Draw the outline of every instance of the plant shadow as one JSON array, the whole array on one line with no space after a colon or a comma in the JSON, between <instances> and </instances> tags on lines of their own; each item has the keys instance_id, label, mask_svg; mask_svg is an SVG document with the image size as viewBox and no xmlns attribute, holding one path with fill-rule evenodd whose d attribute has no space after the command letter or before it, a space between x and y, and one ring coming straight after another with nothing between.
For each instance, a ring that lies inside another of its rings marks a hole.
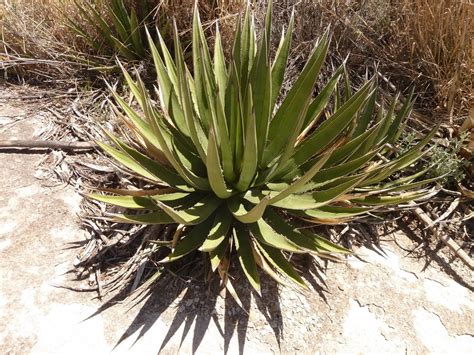
<instances>
[{"instance_id":1,"label":"plant shadow","mask_svg":"<svg viewBox=\"0 0 474 355\"><path fill-rule=\"evenodd\" d=\"M389 241L394 243L398 248L404 252L406 257L410 257L418 260L424 264L420 272L423 272L434 264L460 285L471 291L474 291L474 286L471 279L464 274L449 260L448 253L443 253L442 249L448 249L444 243L440 240L434 240L432 233L425 225L420 223L416 217L409 213L405 213L396 218L392 218L389 223L359 223L353 226L352 230L352 234L341 240L341 244L351 249L353 242L377 253L382 257L386 257L382 241ZM397 236L401 234L405 236L411 241L412 246L402 245ZM366 261L354 253L354 257L364 262Z\"/></svg>"},{"instance_id":2,"label":"plant shadow","mask_svg":"<svg viewBox=\"0 0 474 355\"><path fill-rule=\"evenodd\" d=\"M260 273L262 287L260 295L250 286L237 260L233 258L229 271L232 283L241 305L236 302L229 292L223 297L218 275L206 278L207 270L199 253L184 257L180 265L167 265L147 293L128 295L129 284L118 294L103 305L95 314L101 313L116 304L124 302L135 310L133 319L116 343L116 348L126 340L134 339L132 347L146 335L157 321L165 322L166 326L161 332L156 349L157 353L169 353L176 348L195 353L210 340L219 344L225 354L238 350L239 354L244 354L247 340L255 332L248 329L262 327L271 328L270 337L274 337L274 342L281 351L284 332L281 291L287 291L265 273ZM357 231L340 238L338 242L350 248L356 245L368 248L384 257L383 242L387 239L391 239L396 243L395 232L401 232L417 244L421 245L428 239L428 235L416 233L400 218L392 224L359 224ZM294 254L292 261L310 288L311 296L316 296L329 307L327 296L329 288L325 281L324 274L333 261L316 259L308 255ZM469 289L474 290L435 250L425 249L423 256L400 246L410 256L425 260L427 266L433 261L443 268L447 274L460 284ZM253 316L256 312L262 315L257 323ZM335 232L344 235L340 230L336 227ZM357 226L352 226L353 232Z\"/></svg>"},{"instance_id":3,"label":"plant shadow","mask_svg":"<svg viewBox=\"0 0 474 355\"><path fill-rule=\"evenodd\" d=\"M474 291L474 286L471 281L459 272L440 250L447 246L439 240L435 243L429 243L433 239L428 230L421 227L414 228L410 225L418 223L411 215L404 220L400 219L395 225L394 230L403 232L410 240L417 244L416 248L409 250L404 249L408 254L423 260L424 264L422 271L425 271L433 262L455 281L460 285L471 291Z\"/></svg>"},{"instance_id":4,"label":"plant shadow","mask_svg":"<svg viewBox=\"0 0 474 355\"><path fill-rule=\"evenodd\" d=\"M261 290L260 294L253 290L239 266L235 259L229 271L236 294L242 305L239 305L228 291L224 296L216 274L208 282L204 282L201 274L201 278L196 277L196 270L201 269L199 262L189 271L179 274L164 271L147 292L137 296L128 296L126 291L119 293L105 303L92 317L105 311L117 303L125 302L131 310L136 307L138 311L131 322L116 343L115 348L127 339L133 336L134 340L132 347L149 332L157 321L166 319L167 331L160 345L156 348L157 354L164 352L168 353L169 349L177 345L179 350L186 340L188 350L190 343L192 354L197 352L210 328L215 328L208 336L220 335L221 339L211 339L215 342L220 342L224 354L233 352L237 343L239 354L244 354L249 328L261 326L253 324L252 314L259 312L263 317L267 327L270 327L277 345L280 350L283 333L283 319L280 301L280 285L273 279L260 272ZM326 288L316 269L320 267L311 262L311 266L302 275L313 290L327 303L324 293Z\"/></svg>"}]
</instances>

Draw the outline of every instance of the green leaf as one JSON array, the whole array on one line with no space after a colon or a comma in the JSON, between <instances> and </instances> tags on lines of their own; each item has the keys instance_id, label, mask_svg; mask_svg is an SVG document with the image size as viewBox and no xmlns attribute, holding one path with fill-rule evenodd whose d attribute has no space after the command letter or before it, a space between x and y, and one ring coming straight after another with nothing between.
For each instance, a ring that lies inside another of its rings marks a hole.
<instances>
[{"instance_id":1,"label":"green leaf","mask_svg":"<svg viewBox=\"0 0 474 355\"><path fill-rule=\"evenodd\" d=\"M251 48L250 50L251 42L251 35L252 37L251 28L251 24L249 4L248 3L244 16L244 21L242 27L242 31L240 51L240 65L239 72L243 90L247 90L247 85L248 77L250 69L250 62ZM241 96L245 96L245 91L243 91Z\"/></svg>"},{"instance_id":2,"label":"green leaf","mask_svg":"<svg viewBox=\"0 0 474 355\"><path fill-rule=\"evenodd\" d=\"M325 59L329 44L328 32L326 32L317 45L302 72L282 103L270 124L268 138L269 136L269 142L265 150L263 158L263 165L267 165L280 153L284 146L293 144L296 138L290 139L291 136L299 134L307 109L307 103L311 97L313 88L319 74L320 69ZM289 117L298 117L298 120L290 120Z\"/></svg>"},{"instance_id":3,"label":"green leaf","mask_svg":"<svg viewBox=\"0 0 474 355\"><path fill-rule=\"evenodd\" d=\"M262 217L264 212L270 201L270 197L268 196L262 198L253 208L247 209L246 204L240 197L241 196L237 196L226 201L229 209L233 215L236 219L243 223L254 223Z\"/></svg>"},{"instance_id":4,"label":"green leaf","mask_svg":"<svg viewBox=\"0 0 474 355\"><path fill-rule=\"evenodd\" d=\"M308 251L318 253L326 251L331 252L342 252L346 253L350 251L331 242L326 239L315 234L302 231L301 232L286 222L276 213L273 210L269 209L266 214L267 221L275 231L285 236L290 241L299 247L308 250Z\"/></svg>"},{"instance_id":5,"label":"green leaf","mask_svg":"<svg viewBox=\"0 0 474 355\"><path fill-rule=\"evenodd\" d=\"M203 54L202 47L204 44L202 40L202 26L200 20L199 13L197 10L197 2L196 4L193 20L192 43L193 71L194 69L194 83L195 93L199 115L205 132L209 131L211 119L210 105L206 94L205 81L204 74L205 76L206 66L211 66L211 63L204 63L208 59Z\"/></svg>"},{"instance_id":6,"label":"green leaf","mask_svg":"<svg viewBox=\"0 0 474 355\"><path fill-rule=\"evenodd\" d=\"M224 109L221 104L220 100L216 100L216 118L217 130L219 134L219 144L222 156L222 163L224 176L227 182L235 182L236 176L234 169L234 154L232 150L233 148L229 134L227 122Z\"/></svg>"},{"instance_id":7,"label":"green leaf","mask_svg":"<svg viewBox=\"0 0 474 355\"><path fill-rule=\"evenodd\" d=\"M408 98L407 97L400 111L397 114L394 120L388 130L387 134L388 138L388 142L391 143L395 142L399 137L403 131L403 127L402 123L404 123L409 115L413 107L414 101L413 102L414 91L414 87L413 87Z\"/></svg>"},{"instance_id":8,"label":"green leaf","mask_svg":"<svg viewBox=\"0 0 474 355\"><path fill-rule=\"evenodd\" d=\"M112 39L112 33L109 25L105 21L105 20L99 12L90 3L86 2L85 5L87 7L88 11L84 8L82 6L78 6L78 4L76 1L76 8L82 10L84 15L88 18L90 23L98 29L99 29L105 40L114 47L114 42Z\"/></svg>"},{"instance_id":9,"label":"green leaf","mask_svg":"<svg viewBox=\"0 0 474 355\"><path fill-rule=\"evenodd\" d=\"M380 182L381 181L395 172L400 170L410 165L420 159L426 152L422 153L421 151L429 142L437 131L439 126L438 124L423 139L412 148L408 151L384 165L382 169L377 170L377 174L365 180L361 186L365 186Z\"/></svg>"},{"instance_id":10,"label":"green leaf","mask_svg":"<svg viewBox=\"0 0 474 355\"><path fill-rule=\"evenodd\" d=\"M252 243L250 239L251 238L247 230L241 225L238 224L234 226L233 232L234 238L239 261L244 272L247 278L254 289L260 294L260 279L257 270L257 268L252 249L253 249Z\"/></svg>"},{"instance_id":11,"label":"green leaf","mask_svg":"<svg viewBox=\"0 0 474 355\"><path fill-rule=\"evenodd\" d=\"M352 190L365 176L357 176L345 182L324 190L317 191L307 194L299 194L301 195L293 194L283 199L271 204L273 206L286 209L297 210L302 210L319 208L332 202L344 194Z\"/></svg>"},{"instance_id":12,"label":"green leaf","mask_svg":"<svg viewBox=\"0 0 474 355\"><path fill-rule=\"evenodd\" d=\"M255 115L257 142L258 150L257 157L257 161L261 163L265 146L267 139L270 120L272 113L271 99L272 91L271 69L269 61L268 44L267 37L271 35L265 31L258 50L256 62L251 73L251 77L253 100L254 103L258 103L255 108Z\"/></svg>"},{"instance_id":13,"label":"green leaf","mask_svg":"<svg viewBox=\"0 0 474 355\"><path fill-rule=\"evenodd\" d=\"M255 239L260 242L280 250L285 250L291 252L300 253L304 252L300 248L293 243L287 240L284 235L277 232L268 224L262 219L260 219L255 222L249 225L250 232Z\"/></svg>"},{"instance_id":14,"label":"green leaf","mask_svg":"<svg viewBox=\"0 0 474 355\"><path fill-rule=\"evenodd\" d=\"M121 15L114 11L109 11L109 16L113 23L117 34L118 34L119 38L124 45L128 44L130 40L130 22L123 22L121 18L118 17ZM126 14L127 16L127 21L128 21L128 14ZM127 28L124 26L127 25Z\"/></svg>"},{"instance_id":15,"label":"green leaf","mask_svg":"<svg viewBox=\"0 0 474 355\"><path fill-rule=\"evenodd\" d=\"M349 100L352 95L352 92L349 78L349 74L346 66L344 62L343 66L344 72L344 101L345 101Z\"/></svg>"},{"instance_id":16,"label":"green leaf","mask_svg":"<svg viewBox=\"0 0 474 355\"><path fill-rule=\"evenodd\" d=\"M294 269L292 266L286 259L282 253L278 248L274 248L264 244L257 241L256 243L258 248L269 263L274 267L282 274L299 285L306 289L308 289L307 285L298 273Z\"/></svg>"},{"instance_id":17,"label":"green leaf","mask_svg":"<svg viewBox=\"0 0 474 355\"><path fill-rule=\"evenodd\" d=\"M437 176L435 177L409 183L399 184L395 181L393 185L388 187L379 187L381 188L375 187L371 192L371 194L380 193L384 193L400 191L408 191L414 188L421 186L430 184L430 183L438 181L441 178L447 175L446 173L445 175Z\"/></svg>"},{"instance_id":18,"label":"green leaf","mask_svg":"<svg viewBox=\"0 0 474 355\"><path fill-rule=\"evenodd\" d=\"M318 127L315 132L300 144L297 148L293 158L297 166L299 166L328 146L332 142L340 135L349 124L352 121L356 118L356 114L369 95L373 85L372 81L369 81L327 120Z\"/></svg>"},{"instance_id":19,"label":"green leaf","mask_svg":"<svg viewBox=\"0 0 474 355\"><path fill-rule=\"evenodd\" d=\"M221 37L218 24L216 22L216 34L214 52L214 70L218 93L219 98L221 102L221 106L225 108L225 95L228 79L224 54L221 39Z\"/></svg>"},{"instance_id":20,"label":"green leaf","mask_svg":"<svg viewBox=\"0 0 474 355\"><path fill-rule=\"evenodd\" d=\"M177 79L174 65L166 68L149 32L147 31L148 42L154 63L155 68L157 75L159 90L159 96L162 108L165 109L165 112L180 132L188 136L190 135L181 105L179 103L175 90ZM165 60L170 53L165 52L164 51L165 55ZM167 61L168 64L169 59Z\"/></svg>"},{"instance_id":21,"label":"green leaf","mask_svg":"<svg viewBox=\"0 0 474 355\"><path fill-rule=\"evenodd\" d=\"M146 209L157 210L156 206L148 197L132 196L111 196L96 194L88 194L87 197L95 200L100 201L117 206L132 209Z\"/></svg>"},{"instance_id":22,"label":"green leaf","mask_svg":"<svg viewBox=\"0 0 474 355\"><path fill-rule=\"evenodd\" d=\"M215 137L214 129L212 127L209 134L209 140L207 156L207 160L206 164L207 168L209 184L216 195L220 198L225 199L233 195L233 191L228 189L225 181L221 167L218 149Z\"/></svg>"},{"instance_id":23,"label":"green leaf","mask_svg":"<svg viewBox=\"0 0 474 355\"><path fill-rule=\"evenodd\" d=\"M211 263L211 267L213 271L217 271L216 270L223 259L229 247L229 239L231 238L224 238L223 240L216 248L209 252L210 259Z\"/></svg>"},{"instance_id":24,"label":"green leaf","mask_svg":"<svg viewBox=\"0 0 474 355\"><path fill-rule=\"evenodd\" d=\"M140 25L135 11L132 7L130 18L130 32L131 40L133 44L134 51L141 57L145 57L145 47L141 37L140 30Z\"/></svg>"},{"instance_id":25,"label":"green leaf","mask_svg":"<svg viewBox=\"0 0 474 355\"><path fill-rule=\"evenodd\" d=\"M332 149L327 152L315 162L311 168L301 177L297 179L286 188L284 189L275 196L270 199L270 204L274 205L278 202L284 199L300 189L313 178L324 165L327 161L331 155L334 149Z\"/></svg>"},{"instance_id":26,"label":"green leaf","mask_svg":"<svg viewBox=\"0 0 474 355\"><path fill-rule=\"evenodd\" d=\"M377 206L392 205L396 205L404 202L408 202L417 200L426 197L429 193L426 191L420 192L416 191L397 195L386 195L370 196L359 198L355 198L351 199L351 201L362 205Z\"/></svg>"},{"instance_id":27,"label":"green leaf","mask_svg":"<svg viewBox=\"0 0 474 355\"><path fill-rule=\"evenodd\" d=\"M178 86L179 97L181 102L185 119L190 136L193 143L202 161L205 162L207 158L204 146L207 144L205 136L200 125L196 123L188 80L186 76L186 67L178 35L178 30L174 21L174 39L175 55L177 64Z\"/></svg>"},{"instance_id":28,"label":"green leaf","mask_svg":"<svg viewBox=\"0 0 474 355\"><path fill-rule=\"evenodd\" d=\"M271 70L272 84L271 83L272 91L271 102L270 106L273 111L277 99L280 92L283 81L290 49L291 45L291 40L293 32L294 26L294 9L292 12L290 22L286 34L283 31L280 43L279 44Z\"/></svg>"},{"instance_id":29,"label":"green leaf","mask_svg":"<svg viewBox=\"0 0 474 355\"><path fill-rule=\"evenodd\" d=\"M380 189L384 190L384 189L399 185L403 185L411 182L415 179L425 174L432 169L432 165L431 165L426 167L426 168L416 172L416 173L409 175L384 183L380 186ZM370 190L373 188L369 187L367 188Z\"/></svg>"},{"instance_id":30,"label":"green leaf","mask_svg":"<svg viewBox=\"0 0 474 355\"><path fill-rule=\"evenodd\" d=\"M342 65L333 75L329 82L325 86L311 103L308 108L304 122L303 127L306 130L314 126L314 124L323 111L327 106L336 86L337 83L343 71Z\"/></svg>"},{"instance_id":31,"label":"green leaf","mask_svg":"<svg viewBox=\"0 0 474 355\"><path fill-rule=\"evenodd\" d=\"M156 195L158 194L143 196L116 196L96 194L88 194L87 197L110 204L121 207L132 209L145 209L158 210L159 208L154 201L160 201L165 202L169 205L173 206L173 205L177 206L188 201L189 201L190 193L175 192L177 193L162 194Z\"/></svg>"},{"instance_id":32,"label":"green leaf","mask_svg":"<svg viewBox=\"0 0 474 355\"><path fill-rule=\"evenodd\" d=\"M264 33L266 34L265 38L267 47L270 47L271 43L272 22L273 3L272 0L268 1L266 14L265 21L265 28Z\"/></svg>"},{"instance_id":33,"label":"green leaf","mask_svg":"<svg viewBox=\"0 0 474 355\"><path fill-rule=\"evenodd\" d=\"M189 188L181 177L174 173L142 154L128 146L113 136L113 141L119 146L122 151L113 148L106 144L99 142L96 143L106 152L119 162L136 173L152 181L166 184L185 191L189 190ZM112 138L112 134L108 136Z\"/></svg>"},{"instance_id":34,"label":"green leaf","mask_svg":"<svg viewBox=\"0 0 474 355\"><path fill-rule=\"evenodd\" d=\"M116 51L121 55L127 59L132 61L136 59L136 53L129 49L128 46L115 37L116 36L111 35L110 38Z\"/></svg>"},{"instance_id":35,"label":"green leaf","mask_svg":"<svg viewBox=\"0 0 474 355\"><path fill-rule=\"evenodd\" d=\"M201 190L210 190L210 188L208 180L197 175L191 170L186 167L176 152L173 145L169 145L165 138L163 129L157 124L158 120L155 116L157 115L156 111L151 106L150 100L145 100L145 114L149 121L152 122L152 127L164 154L172 166L185 181L191 186ZM175 137L171 135L171 144L175 138ZM142 86L141 90L145 90Z\"/></svg>"},{"instance_id":36,"label":"green leaf","mask_svg":"<svg viewBox=\"0 0 474 355\"><path fill-rule=\"evenodd\" d=\"M372 151L364 155L357 158L352 159L345 163L334 166L320 171L315 175L311 181L316 184L318 184L338 178L342 177L359 170L376 155L378 151Z\"/></svg>"},{"instance_id":37,"label":"green leaf","mask_svg":"<svg viewBox=\"0 0 474 355\"><path fill-rule=\"evenodd\" d=\"M156 205L162 209L166 213L177 223L188 225L193 225L201 223L205 220L218 208L222 201L216 197L212 195L208 195L198 202L192 207L187 209L182 210L178 210L173 208L158 200L156 200Z\"/></svg>"},{"instance_id":38,"label":"green leaf","mask_svg":"<svg viewBox=\"0 0 474 355\"><path fill-rule=\"evenodd\" d=\"M232 160L235 166L240 168L238 163L241 159L243 137L241 128L242 112L242 101L240 91L240 85L237 72L236 63L232 61L230 64L230 74L228 86L226 92L226 99L225 114L228 122L231 150L234 156Z\"/></svg>"},{"instance_id":39,"label":"green leaf","mask_svg":"<svg viewBox=\"0 0 474 355\"><path fill-rule=\"evenodd\" d=\"M209 218L198 225L192 227L191 231L187 233L183 239L179 240L173 252L166 261L171 262L181 258L186 255L193 251L197 250L203 244L210 232L212 228L213 222L213 218Z\"/></svg>"},{"instance_id":40,"label":"green leaf","mask_svg":"<svg viewBox=\"0 0 474 355\"><path fill-rule=\"evenodd\" d=\"M246 124L246 128L245 143L243 155L242 168L239 179L235 187L240 191L246 191L254 179L257 168L258 161L257 160L257 144L256 125L254 112L249 112L248 119ZM250 102L249 107L253 106L251 100L252 93L250 89L249 98Z\"/></svg>"},{"instance_id":41,"label":"green leaf","mask_svg":"<svg viewBox=\"0 0 474 355\"><path fill-rule=\"evenodd\" d=\"M237 74L236 78L240 78L241 58L241 43L242 39L241 18L241 14L239 13L236 20L234 32L235 33L234 38L232 53L232 60L230 64L230 68L229 71L232 71L234 66Z\"/></svg>"},{"instance_id":42,"label":"green leaf","mask_svg":"<svg viewBox=\"0 0 474 355\"><path fill-rule=\"evenodd\" d=\"M290 211L290 213L308 220L312 220L315 222L320 222L322 221L326 223L330 222L339 223L343 222L346 219L361 215L370 211L374 209L371 207L351 207L329 206L323 206L317 209L312 209L301 211Z\"/></svg>"},{"instance_id":43,"label":"green leaf","mask_svg":"<svg viewBox=\"0 0 474 355\"><path fill-rule=\"evenodd\" d=\"M382 101L377 111L376 124L370 129L374 131L357 147L357 148L353 150L351 156L358 156L363 155L374 147L378 145L382 145L386 143L386 137L379 141L379 132L386 126L386 122L392 119L387 115L384 116L384 105Z\"/></svg>"},{"instance_id":44,"label":"green leaf","mask_svg":"<svg viewBox=\"0 0 474 355\"><path fill-rule=\"evenodd\" d=\"M213 226L210 231L208 237L200 248L201 251L208 252L215 250L223 241L228 235L231 225L232 219L232 215L229 213L223 213L219 211L216 215Z\"/></svg>"},{"instance_id":45,"label":"green leaf","mask_svg":"<svg viewBox=\"0 0 474 355\"><path fill-rule=\"evenodd\" d=\"M164 40L162 35L158 29L157 33L159 44L160 49L164 60L164 62L170 82L173 87L178 87L177 72L176 64L173 60L173 58L168 49L168 47ZM150 34L147 31L148 35ZM151 39L151 37L148 38Z\"/></svg>"},{"instance_id":46,"label":"green leaf","mask_svg":"<svg viewBox=\"0 0 474 355\"><path fill-rule=\"evenodd\" d=\"M167 214L163 211L157 211L149 213L141 214L113 214L113 220L124 223L141 224L147 225L154 224L172 224L176 222Z\"/></svg>"},{"instance_id":47,"label":"green leaf","mask_svg":"<svg viewBox=\"0 0 474 355\"><path fill-rule=\"evenodd\" d=\"M357 155L355 156L365 155L361 151L359 155L354 153L359 153L359 148L368 140L372 137L376 137L379 124L377 124L365 132L350 140L346 142L336 149L332 155L329 159L327 163L328 166L334 165L348 159L352 156ZM367 146L371 149L375 148L376 144L371 144Z\"/></svg>"},{"instance_id":48,"label":"green leaf","mask_svg":"<svg viewBox=\"0 0 474 355\"><path fill-rule=\"evenodd\" d=\"M300 231L304 235L310 238L313 238L316 245L320 248L322 252L335 253L349 254L352 253L351 250L345 248L339 245L334 243L327 239L304 229Z\"/></svg>"},{"instance_id":49,"label":"green leaf","mask_svg":"<svg viewBox=\"0 0 474 355\"><path fill-rule=\"evenodd\" d=\"M354 138L359 136L364 133L367 129L372 118L373 114L375 110L376 99L377 97L377 92L374 91L368 100L363 111L352 136Z\"/></svg>"},{"instance_id":50,"label":"green leaf","mask_svg":"<svg viewBox=\"0 0 474 355\"><path fill-rule=\"evenodd\" d=\"M303 103L303 107L298 116L296 120L297 121L296 126L292 128L294 130L289 136L282 154L278 159L277 163L272 167L268 176L267 180L271 181L275 178L281 177L281 172L286 170L286 164L294 153L297 140L298 136L304 120L309 104L309 96L308 99Z\"/></svg>"},{"instance_id":51,"label":"green leaf","mask_svg":"<svg viewBox=\"0 0 474 355\"><path fill-rule=\"evenodd\" d=\"M392 101L386 114L386 116L381 125L376 140L376 142L380 141L388 137L388 132L392 124L393 120L392 120L394 113L395 107L398 100L399 95L397 93L397 95Z\"/></svg>"},{"instance_id":52,"label":"green leaf","mask_svg":"<svg viewBox=\"0 0 474 355\"><path fill-rule=\"evenodd\" d=\"M141 118L139 114L134 110L114 91L110 88L111 91L115 99L124 112L125 112L126 116L132 123L139 132L142 137L145 141L147 143L155 148L163 155L159 141L153 133L151 126Z\"/></svg>"}]
</instances>

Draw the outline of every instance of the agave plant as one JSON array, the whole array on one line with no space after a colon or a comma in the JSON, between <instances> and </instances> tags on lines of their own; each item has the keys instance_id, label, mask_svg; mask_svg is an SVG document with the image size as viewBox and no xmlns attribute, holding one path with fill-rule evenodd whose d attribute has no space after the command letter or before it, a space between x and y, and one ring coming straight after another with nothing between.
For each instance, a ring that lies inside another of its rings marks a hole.
<instances>
[{"instance_id":1,"label":"agave plant","mask_svg":"<svg viewBox=\"0 0 474 355\"><path fill-rule=\"evenodd\" d=\"M73 19L68 16L68 26L81 37L99 54L116 54L128 60L142 59L146 57L147 41L145 35L145 29L152 21L152 8L148 5L148 0L142 0L137 2L136 6L127 6L126 0L101 0L92 2L74 0L74 4L79 14L79 19ZM91 33L88 27L94 28L98 35Z\"/></svg>"},{"instance_id":2,"label":"agave plant","mask_svg":"<svg viewBox=\"0 0 474 355\"><path fill-rule=\"evenodd\" d=\"M434 130L409 150L397 155L392 146L401 133L412 106L411 97L396 111L397 98L386 108L377 104L375 79L369 80L353 94L344 75L344 67L339 68L315 98L313 92L330 43L328 31L319 39L301 74L285 96L279 99L289 52L294 19L283 34L273 62L269 54L272 10L269 4L262 36L257 42L253 16L249 10L237 25L231 58L225 61L219 30L216 26L214 49L211 56L198 12L195 8L192 38L192 71L187 67L176 29L174 35L174 58L159 35L158 49L148 35L157 75L158 105L140 78L134 79L124 69L124 75L137 105L128 103L113 91L117 105L113 108L127 126L129 144L108 132L111 144L99 143L104 150L131 173L146 182L145 188L130 190L107 190L115 194L91 194L92 198L127 209L125 213L113 214L113 220L134 224L164 224L173 226L174 234L160 244L169 247L169 254L161 262L174 261L196 250L207 253L213 270L218 272L227 287L231 287L227 274L231 255L236 255L247 278L255 290L260 291L258 267L279 281L289 279L304 287L305 282L289 261L291 253L310 253L324 256L349 251L304 227L317 223L339 223L365 214L381 206L419 199L428 193L420 187L431 180L414 181L426 171L394 176L397 172L419 160ZM336 86L341 78L345 83L340 91Z\"/></svg>"}]
</instances>

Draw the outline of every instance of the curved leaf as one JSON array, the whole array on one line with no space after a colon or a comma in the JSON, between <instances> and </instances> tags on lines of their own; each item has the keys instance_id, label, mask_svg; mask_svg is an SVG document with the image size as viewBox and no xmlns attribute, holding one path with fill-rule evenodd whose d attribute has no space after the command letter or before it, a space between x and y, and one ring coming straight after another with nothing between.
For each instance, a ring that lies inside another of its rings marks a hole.
<instances>
[{"instance_id":1,"label":"curved leaf","mask_svg":"<svg viewBox=\"0 0 474 355\"><path fill-rule=\"evenodd\" d=\"M208 236L199 250L206 252L214 251L223 241L227 236L231 226L232 218L231 213L222 213L219 211L216 215L213 226L210 231Z\"/></svg>"},{"instance_id":2,"label":"curved leaf","mask_svg":"<svg viewBox=\"0 0 474 355\"><path fill-rule=\"evenodd\" d=\"M270 246L281 250L285 250L291 252L300 253L305 252L294 244L286 239L284 235L280 234L273 229L270 225L266 223L264 219L260 219L255 223L248 225L252 235L260 242Z\"/></svg>"},{"instance_id":3,"label":"curved leaf","mask_svg":"<svg viewBox=\"0 0 474 355\"><path fill-rule=\"evenodd\" d=\"M264 212L270 201L270 197L266 196L260 199L256 205L249 210L245 206L245 202L238 196L227 200L227 205L229 209L233 215L236 219L243 223L254 223L262 217Z\"/></svg>"},{"instance_id":4,"label":"curved leaf","mask_svg":"<svg viewBox=\"0 0 474 355\"><path fill-rule=\"evenodd\" d=\"M156 205L162 209L166 213L177 223L187 225L191 225L198 224L207 219L217 208L221 204L221 200L216 197L212 195L208 195L198 202L192 207L187 209L179 210L173 208L158 200L156 200Z\"/></svg>"},{"instance_id":5,"label":"curved leaf","mask_svg":"<svg viewBox=\"0 0 474 355\"><path fill-rule=\"evenodd\" d=\"M171 262L181 258L189 253L198 249L202 245L209 234L212 227L213 218L209 218L203 222L193 227L182 239L178 241L175 248L172 253L166 261Z\"/></svg>"},{"instance_id":6,"label":"curved leaf","mask_svg":"<svg viewBox=\"0 0 474 355\"><path fill-rule=\"evenodd\" d=\"M299 285L308 290L308 287L300 275L296 272L292 266L286 259L283 255L281 251L277 249L264 244L257 241L257 245L261 252L264 256L279 272L287 277Z\"/></svg>"},{"instance_id":7,"label":"curved leaf","mask_svg":"<svg viewBox=\"0 0 474 355\"><path fill-rule=\"evenodd\" d=\"M326 252L339 252L348 253L350 251L333 243L318 235L302 230L301 232L282 219L278 214L269 209L266 215L267 221L275 231L284 235L290 241L299 247L315 253Z\"/></svg>"}]
</instances>

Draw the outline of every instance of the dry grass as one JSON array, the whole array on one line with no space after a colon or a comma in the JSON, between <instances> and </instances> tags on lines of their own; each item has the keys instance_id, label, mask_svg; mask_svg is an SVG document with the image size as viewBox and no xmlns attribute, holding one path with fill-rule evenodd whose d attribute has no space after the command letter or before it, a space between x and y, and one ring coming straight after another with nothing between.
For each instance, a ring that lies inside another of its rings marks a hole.
<instances>
[{"instance_id":1,"label":"dry grass","mask_svg":"<svg viewBox=\"0 0 474 355\"><path fill-rule=\"evenodd\" d=\"M72 0L6 0L0 4L0 70L7 77L34 79L39 83L69 79L90 79L90 67L102 67L113 64L114 57L101 56L92 49L67 26L66 13L68 18L73 19L92 33L97 30L81 17ZM223 33L231 36L235 20L235 13L242 9L243 0L207 0L199 2L202 18L204 22L210 29L218 17L223 20ZM175 17L179 28L184 35L188 32L192 19L192 11L194 0L149 0L150 7L154 11L149 15L154 18L160 16L168 18ZM104 9L104 3L110 0L99 0L98 9ZM136 6L136 0L129 0L129 6Z\"/></svg>"},{"instance_id":2,"label":"dry grass","mask_svg":"<svg viewBox=\"0 0 474 355\"><path fill-rule=\"evenodd\" d=\"M6 79L16 79L20 81L28 81L35 84L45 84L65 82L89 82L92 78L89 68L100 63L102 58L96 56L74 32L66 24L65 13L72 17L77 16L77 10L72 0L5 0L0 6L0 71Z\"/></svg>"},{"instance_id":3,"label":"dry grass","mask_svg":"<svg viewBox=\"0 0 474 355\"><path fill-rule=\"evenodd\" d=\"M463 0L274 0L274 37L275 47L279 39L281 28L287 24L293 7L296 12L296 28L293 39L294 46L290 62L290 79L299 72L315 40L329 24L333 30L333 46L331 50L331 59L335 66L350 53L349 64L356 77L363 77L367 67L372 68L376 62L390 86L406 90L414 84L418 95L418 106L430 114L444 115L450 123L460 123L473 103L473 67L471 61L471 39L473 35L473 5ZM71 0L5 0L0 6L0 25L1 33L0 54L0 71L9 67L22 75L37 76L43 81L67 78L84 77L84 69L101 61L65 24L63 13L74 16L74 7ZM221 18L221 29L227 44L231 42L237 13L245 6L245 0L205 0L199 2L202 17L212 39L214 21ZM190 27L194 0L149 0L157 11L175 17L182 34L186 36ZM267 1L258 1L253 5L258 8L263 16ZM137 0L130 0L131 6Z\"/></svg>"},{"instance_id":4,"label":"dry grass","mask_svg":"<svg viewBox=\"0 0 474 355\"><path fill-rule=\"evenodd\" d=\"M0 6L0 21L1 39L0 56L1 60L0 69L4 69L5 77L9 73L22 75L31 70L33 75L39 75L44 77L41 72L48 72L47 76L59 78L76 74L74 69L72 73L71 68L68 64L67 54L71 52L71 42L74 42L74 38L58 21L64 8L58 0L43 0L39 1L19 0L5 0Z\"/></svg>"},{"instance_id":5,"label":"dry grass","mask_svg":"<svg viewBox=\"0 0 474 355\"><path fill-rule=\"evenodd\" d=\"M439 108L448 114L452 121L454 115L464 114L472 106L474 97L472 90L474 82L471 52L471 42L474 31L473 23L474 6L466 1L454 0L440 0L436 1L420 0L402 0L399 6L400 11L394 29L391 51L394 59L402 64L406 63L411 70L419 73L422 81L431 83L432 90Z\"/></svg>"},{"instance_id":6,"label":"dry grass","mask_svg":"<svg viewBox=\"0 0 474 355\"><path fill-rule=\"evenodd\" d=\"M336 64L344 59L350 53L349 65L356 76L361 77L365 75L366 68L373 68L376 62L389 87L408 91L410 86L414 85L418 96L418 107L430 115L441 115L447 120L459 124L466 115L473 103L473 67L471 63L471 41L473 34L473 5L463 0L277 0L274 2L275 20L283 24L288 22L293 6L296 12L296 27L293 39L294 47L290 65L294 67L293 73L299 71L315 40L330 25L333 33L333 45L331 51L331 59ZM265 9L266 4L258 4L261 9ZM276 44L279 38L277 33L274 39Z\"/></svg>"}]
</instances>

